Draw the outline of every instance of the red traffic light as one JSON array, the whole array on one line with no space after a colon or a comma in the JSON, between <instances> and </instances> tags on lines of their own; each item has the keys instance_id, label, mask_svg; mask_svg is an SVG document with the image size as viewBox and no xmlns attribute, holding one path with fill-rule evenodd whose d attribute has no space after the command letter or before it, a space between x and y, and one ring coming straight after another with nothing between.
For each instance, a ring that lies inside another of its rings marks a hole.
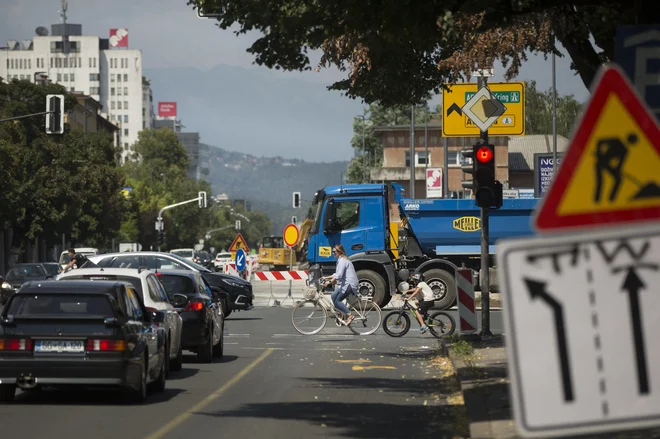
<instances>
[{"instance_id":1,"label":"red traffic light","mask_svg":"<svg viewBox=\"0 0 660 439\"><path fill-rule=\"evenodd\" d=\"M484 163L490 162L493 158L493 154L492 150L488 147L481 147L477 152L476 154L476 158L479 162Z\"/></svg>"}]
</instances>

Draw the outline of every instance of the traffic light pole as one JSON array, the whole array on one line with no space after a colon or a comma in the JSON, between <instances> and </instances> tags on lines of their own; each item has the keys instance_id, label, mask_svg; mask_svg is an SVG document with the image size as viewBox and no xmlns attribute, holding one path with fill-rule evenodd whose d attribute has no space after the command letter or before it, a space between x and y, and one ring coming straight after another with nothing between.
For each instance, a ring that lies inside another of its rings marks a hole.
<instances>
[{"instance_id":1,"label":"traffic light pole","mask_svg":"<svg viewBox=\"0 0 660 439\"><path fill-rule=\"evenodd\" d=\"M25 115L19 116L3 119L0 120L0 122L5 122L32 117L37 116L51 114L55 112L53 111L45 111L47 112L42 112L29 114Z\"/></svg>"},{"instance_id":2,"label":"traffic light pole","mask_svg":"<svg viewBox=\"0 0 660 439\"><path fill-rule=\"evenodd\" d=\"M161 209L158 214L157 221L157 230L160 234L164 231L163 222L162 216L165 211L179 206L195 202L199 202L202 198L200 195L199 197L185 201L166 206ZM161 250L161 244L159 240L158 245L158 252L162 251Z\"/></svg>"},{"instance_id":3,"label":"traffic light pole","mask_svg":"<svg viewBox=\"0 0 660 439\"><path fill-rule=\"evenodd\" d=\"M483 336L491 336L490 325L490 285L489 268L490 264L489 257L489 215L490 207L481 207L481 274L480 278L481 284L482 329L480 335ZM488 131L481 131L481 138L483 145L489 145L489 139ZM486 87L486 77L478 76L478 89Z\"/></svg>"}]
</instances>

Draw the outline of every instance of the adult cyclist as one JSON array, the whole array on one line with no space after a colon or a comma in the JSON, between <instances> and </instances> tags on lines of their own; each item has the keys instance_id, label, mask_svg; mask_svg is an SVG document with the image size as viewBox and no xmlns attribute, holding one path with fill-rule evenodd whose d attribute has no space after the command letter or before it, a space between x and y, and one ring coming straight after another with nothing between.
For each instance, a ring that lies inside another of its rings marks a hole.
<instances>
[{"instance_id":1,"label":"adult cyclist","mask_svg":"<svg viewBox=\"0 0 660 439\"><path fill-rule=\"evenodd\" d=\"M332 301L336 309L345 315L346 319L341 321L347 326L354 320L355 316L351 315L349 308L342 302L351 294L356 294L358 290L358 278L352 263L347 256L343 245L338 244L333 248L333 253L337 258L336 272L328 278L322 278L322 282L328 285L333 282L337 282L338 284L335 290L332 294Z\"/></svg>"}]
</instances>

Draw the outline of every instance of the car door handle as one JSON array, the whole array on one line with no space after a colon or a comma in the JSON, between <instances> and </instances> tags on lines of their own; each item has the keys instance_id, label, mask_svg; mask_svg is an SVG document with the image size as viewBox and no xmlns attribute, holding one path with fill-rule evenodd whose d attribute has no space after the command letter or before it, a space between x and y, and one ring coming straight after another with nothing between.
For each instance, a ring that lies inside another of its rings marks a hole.
<instances>
[{"instance_id":1,"label":"car door handle","mask_svg":"<svg viewBox=\"0 0 660 439\"><path fill-rule=\"evenodd\" d=\"M353 250L360 250L364 248L363 244L355 244L350 248Z\"/></svg>"}]
</instances>

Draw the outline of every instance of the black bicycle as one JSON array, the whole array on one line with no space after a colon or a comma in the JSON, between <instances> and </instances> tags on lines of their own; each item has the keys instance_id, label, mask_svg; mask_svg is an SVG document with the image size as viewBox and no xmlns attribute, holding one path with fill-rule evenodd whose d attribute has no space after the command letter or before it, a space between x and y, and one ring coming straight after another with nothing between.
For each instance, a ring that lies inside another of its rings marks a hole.
<instances>
[{"instance_id":1,"label":"black bicycle","mask_svg":"<svg viewBox=\"0 0 660 439\"><path fill-rule=\"evenodd\" d=\"M409 300L405 300L399 309L392 311L385 316L383 322L383 329L389 336L396 337L402 337L410 331L411 320L408 314L411 314L414 321L418 321L414 312L419 308ZM449 313L442 311L437 311L433 312L427 312L421 316L423 320L433 335L438 338L443 338L451 336L455 331L455 320Z\"/></svg>"}]
</instances>

